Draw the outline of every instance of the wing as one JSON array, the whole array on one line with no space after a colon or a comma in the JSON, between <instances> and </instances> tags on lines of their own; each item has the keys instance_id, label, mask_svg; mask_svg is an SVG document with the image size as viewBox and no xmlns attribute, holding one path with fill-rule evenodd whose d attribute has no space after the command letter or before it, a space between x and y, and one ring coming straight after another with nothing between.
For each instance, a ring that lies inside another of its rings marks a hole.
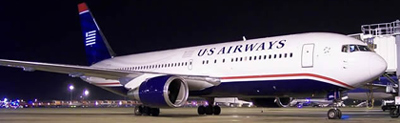
<instances>
[{"instance_id":1,"label":"wing","mask_svg":"<svg viewBox=\"0 0 400 123\"><path fill-rule=\"evenodd\" d=\"M72 77L87 76L98 77L108 79L114 79L118 80L119 78L128 76L129 75L134 75L138 76L144 73L139 72L135 72L118 70L108 69L98 68L83 66L72 65L56 64L47 63L35 62L20 61L14 60L10 60L0 59L0 65L10 67L21 68L25 71L35 71L35 70L51 72L58 73L67 74L71 76Z\"/></svg>"},{"instance_id":2,"label":"wing","mask_svg":"<svg viewBox=\"0 0 400 123\"><path fill-rule=\"evenodd\" d=\"M67 74L72 77L95 77L112 80L118 80L123 86L129 82L132 86L128 88L135 88L139 86L142 82L149 78L161 75L174 75L179 76L186 79L189 85L192 89L190 90L201 90L208 87L215 86L220 84L219 78L211 77L207 76L193 75L173 74L165 73L150 72L140 71L129 71L113 69L108 69L92 67L84 66L70 65L58 64L35 62L22 61L12 60L0 59L0 65L10 67L21 68L25 71L33 71L37 70L58 73Z\"/></svg>"}]
</instances>

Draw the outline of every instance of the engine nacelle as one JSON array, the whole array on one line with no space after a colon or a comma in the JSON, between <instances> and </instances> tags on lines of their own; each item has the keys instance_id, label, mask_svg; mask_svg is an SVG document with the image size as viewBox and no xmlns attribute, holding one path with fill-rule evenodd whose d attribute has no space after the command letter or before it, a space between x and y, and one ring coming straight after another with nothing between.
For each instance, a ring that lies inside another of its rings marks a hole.
<instances>
[{"instance_id":1,"label":"engine nacelle","mask_svg":"<svg viewBox=\"0 0 400 123\"><path fill-rule=\"evenodd\" d=\"M158 108L171 108L180 107L185 104L187 100L189 95L189 91L188 86L184 79L174 76L167 75L165 76L160 76L151 78L141 84L137 89L133 90L133 95L134 99L141 101L144 105L151 107Z\"/></svg>"},{"instance_id":2,"label":"engine nacelle","mask_svg":"<svg viewBox=\"0 0 400 123\"><path fill-rule=\"evenodd\" d=\"M275 98L255 98L251 99L254 105L255 105L259 107L268 107L273 108L284 107L288 107L290 103L292 100L292 98L288 97L281 98L277 97Z\"/></svg>"}]
</instances>

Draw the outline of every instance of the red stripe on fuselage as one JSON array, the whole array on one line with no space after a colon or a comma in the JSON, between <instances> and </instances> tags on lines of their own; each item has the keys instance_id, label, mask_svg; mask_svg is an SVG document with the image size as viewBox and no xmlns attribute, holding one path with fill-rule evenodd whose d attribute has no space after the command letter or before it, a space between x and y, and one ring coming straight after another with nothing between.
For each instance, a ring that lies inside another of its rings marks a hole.
<instances>
[{"instance_id":1,"label":"red stripe on fuselage","mask_svg":"<svg viewBox=\"0 0 400 123\"><path fill-rule=\"evenodd\" d=\"M307 76L314 77L327 80L334 82L349 88L355 88L343 82L327 77L319 75L307 73L299 73L297 74L284 74L268 75L261 75L245 76L239 76L225 77L221 77L221 79L243 79L260 78L267 78L284 77L292 77L303 76Z\"/></svg>"}]
</instances>

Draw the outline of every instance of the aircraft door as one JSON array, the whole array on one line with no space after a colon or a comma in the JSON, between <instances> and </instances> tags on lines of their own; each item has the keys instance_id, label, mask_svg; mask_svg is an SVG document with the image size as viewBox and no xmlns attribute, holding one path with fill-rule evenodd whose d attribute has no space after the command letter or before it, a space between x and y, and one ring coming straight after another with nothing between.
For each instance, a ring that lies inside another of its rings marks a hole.
<instances>
[{"instance_id":1,"label":"aircraft door","mask_svg":"<svg viewBox=\"0 0 400 123\"><path fill-rule=\"evenodd\" d=\"M314 49L314 44L304 44L302 50L302 67L305 68L309 68L313 67L313 63L314 59L313 60L314 51L313 53Z\"/></svg>"}]
</instances>

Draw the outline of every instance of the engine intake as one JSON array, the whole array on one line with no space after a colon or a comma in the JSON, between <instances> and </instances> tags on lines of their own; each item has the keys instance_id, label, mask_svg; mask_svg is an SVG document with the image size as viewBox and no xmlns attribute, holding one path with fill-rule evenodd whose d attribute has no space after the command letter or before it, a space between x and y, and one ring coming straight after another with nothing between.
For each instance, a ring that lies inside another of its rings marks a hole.
<instances>
[{"instance_id":1,"label":"engine intake","mask_svg":"<svg viewBox=\"0 0 400 123\"><path fill-rule=\"evenodd\" d=\"M171 108L180 107L185 104L187 100L189 95L189 91L188 86L184 79L176 76L172 76L168 75L166 76L160 76L151 78L141 84L137 89L130 91L132 92L133 91L133 98L140 101L145 105L150 107L161 108Z\"/></svg>"}]
</instances>

